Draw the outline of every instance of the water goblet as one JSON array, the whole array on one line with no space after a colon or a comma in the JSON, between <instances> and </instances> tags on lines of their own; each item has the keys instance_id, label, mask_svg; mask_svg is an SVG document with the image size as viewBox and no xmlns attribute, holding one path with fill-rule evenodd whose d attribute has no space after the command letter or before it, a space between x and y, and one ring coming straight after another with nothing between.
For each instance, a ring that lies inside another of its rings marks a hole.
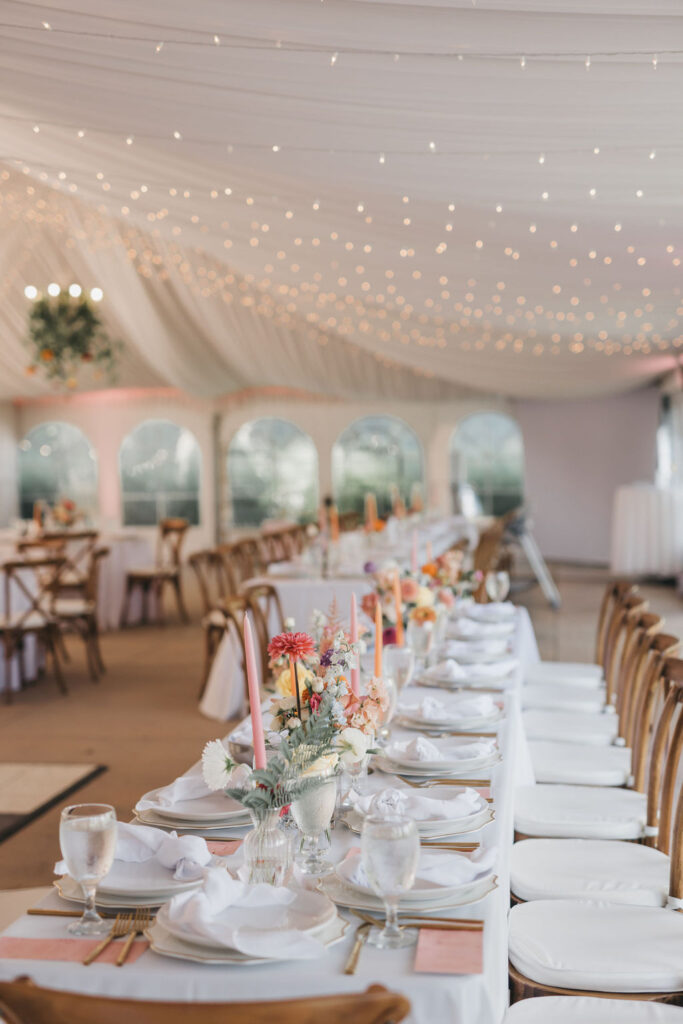
<instances>
[{"instance_id":1,"label":"water goblet","mask_svg":"<svg viewBox=\"0 0 683 1024\"><path fill-rule=\"evenodd\" d=\"M399 693L411 682L415 668L415 655L412 647L388 644L383 647L383 678L393 680Z\"/></svg>"},{"instance_id":2,"label":"water goblet","mask_svg":"<svg viewBox=\"0 0 683 1024\"><path fill-rule=\"evenodd\" d=\"M81 918L69 926L68 931L72 934L80 936L98 936L108 932L110 925L99 916L95 908L96 885L108 874L113 862L116 842L116 816L114 808L105 804L82 804L65 807L61 813L59 836L61 850L69 875L80 884L86 901L86 908Z\"/></svg>"},{"instance_id":3,"label":"water goblet","mask_svg":"<svg viewBox=\"0 0 683 1024\"><path fill-rule=\"evenodd\" d=\"M374 813L364 819L361 836L361 855L364 871L373 890L384 902L386 919L384 928L370 932L368 942L381 948L395 949L413 945L417 938L417 929L406 929L398 925L398 905L401 895L410 889L414 882L419 862L420 844L417 826L414 820L396 815L381 815Z\"/></svg>"},{"instance_id":4,"label":"water goblet","mask_svg":"<svg viewBox=\"0 0 683 1024\"><path fill-rule=\"evenodd\" d=\"M326 856L320 845L321 834L330 827L337 800L337 783L335 773L329 772L317 777L320 781L291 802L291 813L303 837L299 853L295 858L297 865L304 874L319 876L332 872L334 866Z\"/></svg>"},{"instance_id":5,"label":"water goblet","mask_svg":"<svg viewBox=\"0 0 683 1024\"><path fill-rule=\"evenodd\" d=\"M390 725L397 711L398 699L398 690L395 681L390 677L385 677L383 681L388 701L388 706L382 717L379 730L377 736L378 741L383 745L388 740L390 733Z\"/></svg>"},{"instance_id":6,"label":"water goblet","mask_svg":"<svg viewBox=\"0 0 683 1024\"><path fill-rule=\"evenodd\" d=\"M503 571L497 572L489 572L486 574L485 585L486 592L491 601L496 602L500 602L504 601L508 594L510 589L510 577L508 572Z\"/></svg>"}]
</instances>

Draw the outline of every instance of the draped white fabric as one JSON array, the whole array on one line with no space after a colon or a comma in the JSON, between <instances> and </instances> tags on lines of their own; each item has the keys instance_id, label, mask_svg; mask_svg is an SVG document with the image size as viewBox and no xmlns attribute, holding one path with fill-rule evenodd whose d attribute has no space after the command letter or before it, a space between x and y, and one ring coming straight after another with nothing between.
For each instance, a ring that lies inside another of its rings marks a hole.
<instances>
[{"instance_id":1,"label":"draped white fabric","mask_svg":"<svg viewBox=\"0 0 683 1024\"><path fill-rule=\"evenodd\" d=\"M676 139L683 70L678 44L683 10L677 0L452 0L445 2L263 0L259 4L225 0L94 3L90 0L28 4L7 0L2 13L0 217L1 305L0 397L41 393L47 385L25 375L26 284L78 283L104 288L103 314L126 346L121 384L170 385L204 396L273 386L335 396L450 397L476 390L531 396L595 395L632 388L673 367L679 342L681 209L679 199L682 150Z\"/></svg>"}]
</instances>

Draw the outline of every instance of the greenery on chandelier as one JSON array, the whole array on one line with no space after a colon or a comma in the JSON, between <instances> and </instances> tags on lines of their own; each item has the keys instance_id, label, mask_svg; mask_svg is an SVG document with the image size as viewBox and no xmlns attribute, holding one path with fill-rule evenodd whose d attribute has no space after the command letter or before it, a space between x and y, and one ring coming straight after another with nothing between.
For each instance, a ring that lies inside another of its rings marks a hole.
<instances>
[{"instance_id":1,"label":"greenery on chandelier","mask_svg":"<svg viewBox=\"0 0 683 1024\"><path fill-rule=\"evenodd\" d=\"M269 759L266 768L255 770L250 774L248 786L240 788L226 788L226 794L241 803L258 818L269 811L284 807L324 781L320 775L315 773L315 762L331 754L338 731L334 724L331 712L333 696L324 693L318 712L313 714L295 730L281 740L277 754Z\"/></svg>"},{"instance_id":2,"label":"greenery on chandelier","mask_svg":"<svg viewBox=\"0 0 683 1024\"><path fill-rule=\"evenodd\" d=\"M79 373L87 364L94 368L96 378L113 379L120 343L111 340L102 326L102 322L88 298L83 295L75 297L63 291L55 297L41 296L34 302L29 315L28 346L31 351L32 361L26 372L33 375L40 369L48 379L58 381L70 388L77 387Z\"/></svg>"}]
</instances>

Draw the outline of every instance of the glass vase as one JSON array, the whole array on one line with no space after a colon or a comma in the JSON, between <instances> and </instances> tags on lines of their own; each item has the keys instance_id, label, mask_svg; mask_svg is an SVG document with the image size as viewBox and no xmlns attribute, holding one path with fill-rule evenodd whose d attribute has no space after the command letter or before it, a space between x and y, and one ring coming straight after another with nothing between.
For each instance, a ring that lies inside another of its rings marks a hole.
<instances>
[{"instance_id":1,"label":"glass vase","mask_svg":"<svg viewBox=\"0 0 683 1024\"><path fill-rule=\"evenodd\" d=\"M353 810L355 802L362 794L362 790L365 779L367 775L369 760L369 754L349 765L345 766L342 778L342 785L348 788L344 788L340 806L342 811Z\"/></svg>"},{"instance_id":2,"label":"glass vase","mask_svg":"<svg viewBox=\"0 0 683 1024\"><path fill-rule=\"evenodd\" d=\"M326 857L320 845L321 834L329 829L335 809L337 793L337 784L336 777L332 772L321 778L320 782L292 801L291 813L302 835L300 851L296 858L297 865L304 874L319 876L326 874L333 870L333 864Z\"/></svg>"},{"instance_id":3,"label":"glass vase","mask_svg":"<svg viewBox=\"0 0 683 1024\"><path fill-rule=\"evenodd\" d=\"M290 839L279 826L280 809L274 809L258 815L250 812L254 826L243 841L244 863L247 870L247 881L251 884L265 883L276 886L284 885L289 874L291 866Z\"/></svg>"}]
</instances>

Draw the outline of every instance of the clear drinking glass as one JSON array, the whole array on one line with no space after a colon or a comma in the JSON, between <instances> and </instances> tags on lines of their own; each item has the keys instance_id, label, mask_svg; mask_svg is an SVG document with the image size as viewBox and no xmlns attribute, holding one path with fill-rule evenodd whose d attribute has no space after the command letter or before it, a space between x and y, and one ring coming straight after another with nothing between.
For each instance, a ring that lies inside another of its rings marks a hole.
<instances>
[{"instance_id":1,"label":"clear drinking glass","mask_svg":"<svg viewBox=\"0 0 683 1024\"><path fill-rule=\"evenodd\" d=\"M421 623L410 621L407 627L407 636L410 646L414 653L416 661L423 664L427 661L435 639L435 623L431 622Z\"/></svg>"},{"instance_id":2,"label":"clear drinking glass","mask_svg":"<svg viewBox=\"0 0 683 1024\"><path fill-rule=\"evenodd\" d=\"M409 684L413 676L415 668L415 655L411 647L388 644L383 647L383 658L382 662L384 678L393 680L399 693Z\"/></svg>"},{"instance_id":3,"label":"clear drinking glass","mask_svg":"<svg viewBox=\"0 0 683 1024\"><path fill-rule=\"evenodd\" d=\"M377 738L383 744L390 736L390 725L397 711L398 699L398 689L392 677L385 677L383 680L388 700L388 706L382 717Z\"/></svg>"},{"instance_id":4,"label":"clear drinking glass","mask_svg":"<svg viewBox=\"0 0 683 1024\"><path fill-rule=\"evenodd\" d=\"M487 573L485 581L485 586L486 592L491 601L496 602L501 602L505 600L508 595L510 588L510 577L508 572L504 571Z\"/></svg>"},{"instance_id":5,"label":"clear drinking glass","mask_svg":"<svg viewBox=\"0 0 683 1024\"><path fill-rule=\"evenodd\" d=\"M367 941L381 948L400 948L415 944L418 931L400 927L398 923L398 905L401 895L410 889L414 882L419 862L420 846L417 826L414 820L398 816L383 816L372 814L365 817L361 835L361 849L362 863L369 882L374 891L384 901L386 918L385 926L382 930L373 929Z\"/></svg>"},{"instance_id":6,"label":"clear drinking glass","mask_svg":"<svg viewBox=\"0 0 683 1024\"><path fill-rule=\"evenodd\" d=\"M300 851L295 858L297 865L303 873L318 876L326 874L333 870L333 865L320 847L320 839L323 832L328 829L335 810L337 799L337 781L334 773L328 773L320 783L291 802L291 813L303 837Z\"/></svg>"},{"instance_id":7,"label":"clear drinking glass","mask_svg":"<svg viewBox=\"0 0 683 1024\"><path fill-rule=\"evenodd\" d=\"M95 936L107 933L110 926L98 914L95 908L96 885L108 874L113 862L116 842L116 816L114 808L105 804L83 804L65 807L61 814L59 835L61 851L70 876L81 885L86 901L86 908L81 918L69 926L68 931L73 934L83 936Z\"/></svg>"}]
</instances>

